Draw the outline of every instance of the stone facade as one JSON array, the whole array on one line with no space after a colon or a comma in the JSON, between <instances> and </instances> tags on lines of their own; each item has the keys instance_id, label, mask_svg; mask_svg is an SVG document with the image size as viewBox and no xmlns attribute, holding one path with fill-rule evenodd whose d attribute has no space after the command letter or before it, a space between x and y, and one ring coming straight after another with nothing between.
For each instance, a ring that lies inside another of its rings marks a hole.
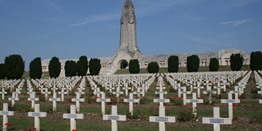
<instances>
[{"instance_id":1,"label":"stone facade","mask_svg":"<svg viewBox=\"0 0 262 131\"><path fill-rule=\"evenodd\" d=\"M188 56L193 55L198 55L200 62L200 66L208 66L211 58L218 58L221 66L230 65L230 55L233 54L240 53L244 58L244 63L245 65L249 64L250 58L250 53L245 52L237 49L224 49L217 52L201 53L176 54L162 55L142 55L139 49L137 44L136 21L135 11L133 5L132 0L125 0L122 11L122 14L120 22L121 29L120 36L120 43L119 48L116 52L116 54L112 57L99 58L101 62L102 67L100 73L102 75L111 75L115 73L119 69L124 68L128 68L128 62L132 59L138 59L140 64L140 68L147 68L147 66L150 62L154 61L158 62L160 67L168 67L168 60L169 56L173 55L177 55L179 58L179 67L186 67L187 62L186 60ZM42 69L44 72L48 72L48 65L50 60L43 60L42 63ZM62 68L60 77L64 77L64 67L66 60L60 60ZM79 59L74 59L75 62Z\"/></svg>"}]
</instances>

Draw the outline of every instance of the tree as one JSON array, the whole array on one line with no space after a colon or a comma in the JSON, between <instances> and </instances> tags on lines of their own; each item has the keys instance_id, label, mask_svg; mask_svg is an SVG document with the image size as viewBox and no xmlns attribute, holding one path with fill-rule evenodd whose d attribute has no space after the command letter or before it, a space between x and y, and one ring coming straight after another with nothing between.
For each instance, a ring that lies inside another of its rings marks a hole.
<instances>
[{"instance_id":1,"label":"tree","mask_svg":"<svg viewBox=\"0 0 262 131\"><path fill-rule=\"evenodd\" d=\"M255 51L257 52L252 52L250 58L250 68L252 71L257 70L255 71L259 70L262 70L262 52L260 51Z\"/></svg>"},{"instance_id":2,"label":"tree","mask_svg":"<svg viewBox=\"0 0 262 131\"><path fill-rule=\"evenodd\" d=\"M33 60L31 62L29 66L29 70L30 70L29 74L31 79L41 79L42 75L42 70L41 59L42 58L38 57Z\"/></svg>"},{"instance_id":3,"label":"tree","mask_svg":"<svg viewBox=\"0 0 262 131\"><path fill-rule=\"evenodd\" d=\"M200 61L198 56L196 55L190 55L192 56L188 56L187 59L187 71L190 72L197 72L199 68L199 63Z\"/></svg>"},{"instance_id":4,"label":"tree","mask_svg":"<svg viewBox=\"0 0 262 131\"><path fill-rule=\"evenodd\" d=\"M50 60L48 68L49 70L49 74L51 78L55 78L59 77L61 70L61 64L59 60L59 58L55 57L54 57Z\"/></svg>"},{"instance_id":5,"label":"tree","mask_svg":"<svg viewBox=\"0 0 262 131\"><path fill-rule=\"evenodd\" d=\"M77 74L78 67L76 62L71 60L65 62L65 68L64 66L65 70L65 76L68 77L76 76Z\"/></svg>"},{"instance_id":6,"label":"tree","mask_svg":"<svg viewBox=\"0 0 262 131\"><path fill-rule=\"evenodd\" d=\"M6 65L3 63L1 63L0 66L0 79L5 79L6 77L7 70L6 69Z\"/></svg>"},{"instance_id":7,"label":"tree","mask_svg":"<svg viewBox=\"0 0 262 131\"><path fill-rule=\"evenodd\" d=\"M211 58L210 61L209 67L209 71L218 71L219 69L219 62L217 58Z\"/></svg>"},{"instance_id":8,"label":"tree","mask_svg":"<svg viewBox=\"0 0 262 131\"><path fill-rule=\"evenodd\" d=\"M101 68L100 59L94 58L90 60L89 65L90 75L99 75L100 70Z\"/></svg>"},{"instance_id":9,"label":"tree","mask_svg":"<svg viewBox=\"0 0 262 131\"><path fill-rule=\"evenodd\" d=\"M7 79L21 79L24 73L25 62L24 62L22 57L20 55L14 54L16 55L11 55L5 58L6 72L7 70L6 75Z\"/></svg>"},{"instance_id":10,"label":"tree","mask_svg":"<svg viewBox=\"0 0 262 131\"><path fill-rule=\"evenodd\" d=\"M230 57L230 62L231 70L233 71L237 71L241 70L241 69L243 65L244 60L242 55L239 53L237 54L232 54Z\"/></svg>"},{"instance_id":11,"label":"tree","mask_svg":"<svg viewBox=\"0 0 262 131\"><path fill-rule=\"evenodd\" d=\"M136 74L140 73L140 68L139 61L136 59L132 59L134 60L130 60L129 65L129 72L132 74Z\"/></svg>"},{"instance_id":12,"label":"tree","mask_svg":"<svg viewBox=\"0 0 262 131\"><path fill-rule=\"evenodd\" d=\"M77 61L77 65L78 71L77 72L78 76L86 76L88 68L88 61L86 56L81 56L79 59L78 63Z\"/></svg>"},{"instance_id":13,"label":"tree","mask_svg":"<svg viewBox=\"0 0 262 131\"><path fill-rule=\"evenodd\" d=\"M149 73L158 73L159 71L159 66L157 62L150 62L148 65L147 69Z\"/></svg>"},{"instance_id":14,"label":"tree","mask_svg":"<svg viewBox=\"0 0 262 131\"><path fill-rule=\"evenodd\" d=\"M179 60L178 56L173 55L174 56L170 56L168 59L168 72L171 73L178 72L179 66Z\"/></svg>"}]
</instances>

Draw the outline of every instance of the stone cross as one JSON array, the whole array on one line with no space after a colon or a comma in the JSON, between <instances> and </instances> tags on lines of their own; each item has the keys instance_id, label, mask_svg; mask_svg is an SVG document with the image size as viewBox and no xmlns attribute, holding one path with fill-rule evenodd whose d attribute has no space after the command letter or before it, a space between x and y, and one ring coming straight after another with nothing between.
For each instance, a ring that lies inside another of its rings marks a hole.
<instances>
[{"instance_id":1,"label":"stone cross","mask_svg":"<svg viewBox=\"0 0 262 131\"><path fill-rule=\"evenodd\" d=\"M84 117L84 115L82 114L76 114L76 106L75 105L71 105L70 108L70 114L66 113L63 114L63 118L68 119L70 119L70 131L76 130L76 120L74 119L83 119Z\"/></svg>"},{"instance_id":2,"label":"stone cross","mask_svg":"<svg viewBox=\"0 0 262 131\"><path fill-rule=\"evenodd\" d=\"M209 85L206 92L205 90L203 93L203 94L207 94L209 99L209 104L213 103L212 102L212 94L216 94L217 92L216 91L212 91L211 87Z\"/></svg>"},{"instance_id":3,"label":"stone cross","mask_svg":"<svg viewBox=\"0 0 262 131\"><path fill-rule=\"evenodd\" d=\"M240 93L240 92L237 86L236 86L233 88L236 90L232 91L229 92L235 94L235 99L238 99L238 97Z\"/></svg>"},{"instance_id":4,"label":"stone cross","mask_svg":"<svg viewBox=\"0 0 262 131\"><path fill-rule=\"evenodd\" d=\"M128 83L123 84L125 85L122 89L126 90L125 91L125 95L127 96L128 94L128 90L132 89L130 88L132 87L128 87Z\"/></svg>"},{"instance_id":5,"label":"stone cross","mask_svg":"<svg viewBox=\"0 0 262 131\"><path fill-rule=\"evenodd\" d=\"M80 102L84 102L85 101L84 98L80 98L80 93L76 93L76 98L73 98L72 101L75 102L76 102L76 111L79 112L80 112Z\"/></svg>"},{"instance_id":6,"label":"stone cross","mask_svg":"<svg viewBox=\"0 0 262 131\"><path fill-rule=\"evenodd\" d=\"M40 101L38 100L40 99L35 97L35 92L33 92L30 94L30 98L28 98L28 101L31 101L31 108L33 109L35 105L35 101Z\"/></svg>"},{"instance_id":7,"label":"stone cross","mask_svg":"<svg viewBox=\"0 0 262 131\"><path fill-rule=\"evenodd\" d=\"M111 109L111 115L103 115L103 120L111 120L111 131L117 131L118 130L117 125L117 121L126 121L126 116L124 115L118 115L117 112L117 106L112 106Z\"/></svg>"},{"instance_id":8,"label":"stone cross","mask_svg":"<svg viewBox=\"0 0 262 131\"><path fill-rule=\"evenodd\" d=\"M68 91L64 88L62 88L60 92L57 93L61 95L61 101L64 102L64 95L68 94Z\"/></svg>"},{"instance_id":9,"label":"stone cross","mask_svg":"<svg viewBox=\"0 0 262 131\"><path fill-rule=\"evenodd\" d=\"M98 97L100 97L101 92L100 89L101 88L95 88L95 90L93 94L94 94Z\"/></svg>"},{"instance_id":10,"label":"stone cross","mask_svg":"<svg viewBox=\"0 0 262 131\"><path fill-rule=\"evenodd\" d=\"M192 93L192 99L190 99L186 100L186 103L192 103L192 108L194 116L197 116L197 111L196 106L197 108L197 103L203 103L203 99L197 99L196 94L197 93Z\"/></svg>"},{"instance_id":11,"label":"stone cross","mask_svg":"<svg viewBox=\"0 0 262 131\"><path fill-rule=\"evenodd\" d=\"M28 116L30 117L34 117L34 127L35 127L37 131L40 131L40 118L38 117L46 117L47 113L46 115L46 112L40 112L40 105L39 104L35 104L34 108L34 112L28 112Z\"/></svg>"},{"instance_id":12,"label":"stone cross","mask_svg":"<svg viewBox=\"0 0 262 131\"><path fill-rule=\"evenodd\" d=\"M61 99L56 97L58 96L57 95L54 91L53 96L53 98L48 98L50 99L48 100L53 102L53 111L56 111L57 103L57 101L61 101Z\"/></svg>"},{"instance_id":13,"label":"stone cross","mask_svg":"<svg viewBox=\"0 0 262 131\"><path fill-rule=\"evenodd\" d=\"M139 103L139 99L134 99L133 97L133 93L129 93L129 99L124 99L124 102L128 102L129 104L129 111L131 114L132 116L133 114L133 103Z\"/></svg>"},{"instance_id":14,"label":"stone cross","mask_svg":"<svg viewBox=\"0 0 262 131\"><path fill-rule=\"evenodd\" d=\"M12 97L11 97L7 100L11 101L12 105L13 108L15 104L15 101L18 101L19 99L17 95L16 96L16 92L12 92Z\"/></svg>"},{"instance_id":15,"label":"stone cross","mask_svg":"<svg viewBox=\"0 0 262 131\"><path fill-rule=\"evenodd\" d=\"M140 96L142 93L140 89L141 88L137 88L137 91L133 92L133 94L136 94L139 99L140 97Z\"/></svg>"},{"instance_id":16,"label":"stone cross","mask_svg":"<svg viewBox=\"0 0 262 131\"><path fill-rule=\"evenodd\" d=\"M202 86L201 87L199 82L196 87L193 88L196 89L197 89L197 97L199 98L200 97L200 93L201 89L205 88Z\"/></svg>"},{"instance_id":17,"label":"stone cross","mask_svg":"<svg viewBox=\"0 0 262 131\"><path fill-rule=\"evenodd\" d=\"M5 97L5 93L6 95L7 93L4 88L5 87L2 87L2 91L0 93L2 95L2 99L3 101Z\"/></svg>"},{"instance_id":18,"label":"stone cross","mask_svg":"<svg viewBox=\"0 0 262 131\"><path fill-rule=\"evenodd\" d=\"M3 106L3 111L0 111L0 115L4 116L3 117L3 126L2 124L3 128L3 131L7 131L7 126L9 126L5 124L8 123L8 116L13 116L14 114L14 112L12 111L8 111L8 103L4 103Z\"/></svg>"},{"instance_id":19,"label":"stone cross","mask_svg":"<svg viewBox=\"0 0 262 131\"><path fill-rule=\"evenodd\" d=\"M179 93L183 94L183 105L186 105L186 95L192 93L188 91L186 91L186 87L182 87L182 90L184 90Z\"/></svg>"},{"instance_id":20,"label":"stone cross","mask_svg":"<svg viewBox=\"0 0 262 131\"><path fill-rule=\"evenodd\" d=\"M48 95L52 93L48 91L48 88L44 88L43 90L45 91L41 91L43 92L41 93L45 95L45 99L47 102L48 98Z\"/></svg>"},{"instance_id":21,"label":"stone cross","mask_svg":"<svg viewBox=\"0 0 262 131\"><path fill-rule=\"evenodd\" d=\"M159 131L165 131L165 124L166 122L170 122L174 123L175 121L175 117L169 116L165 116L165 108L164 106L160 106L159 109L159 116L150 116L149 118L149 122L158 122L159 124Z\"/></svg>"},{"instance_id":22,"label":"stone cross","mask_svg":"<svg viewBox=\"0 0 262 131\"><path fill-rule=\"evenodd\" d=\"M219 107L214 107L213 110L213 118L207 117L203 117L202 119L202 123L205 124L213 124L213 130L216 131L220 131L220 125L225 124L232 124L232 119L230 118L221 118L220 115L220 111Z\"/></svg>"},{"instance_id":23,"label":"stone cross","mask_svg":"<svg viewBox=\"0 0 262 131\"><path fill-rule=\"evenodd\" d=\"M106 102L110 102L111 100L110 99L106 99L105 94L104 92L101 92L101 98L97 98L96 100L97 102L101 102L101 112L104 116L105 112L105 104Z\"/></svg>"},{"instance_id":24,"label":"stone cross","mask_svg":"<svg viewBox=\"0 0 262 131\"><path fill-rule=\"evenodd\" d=\"M116 96L118 99L120 95L124 93L120 91L120 87L118 87L115 93L114 91L113 94L116 94Z\"/></svg>"},{"instance_id":25,"label":"stone cross","mask_svg":"<svg viewBox=\"0 0 262 131\"><path fill-rule=\"evenodd\" d=\"M238 99L233 99L232 97L232 93L228 93L228 99L221 99L221 103L228 103L228 106L229 118L233 119L233 103L240 103L240 100Z\"/></svg>"},{"instance_id":26,"label":"stone cross","mask_svg":"<svg viewBox=\"0 0 262 131\"><path fill-rule=\"evenodd\" d=\"M260 98L259 103L262 104L262 99L261 100Z\"/></svg>"}]
</instances>

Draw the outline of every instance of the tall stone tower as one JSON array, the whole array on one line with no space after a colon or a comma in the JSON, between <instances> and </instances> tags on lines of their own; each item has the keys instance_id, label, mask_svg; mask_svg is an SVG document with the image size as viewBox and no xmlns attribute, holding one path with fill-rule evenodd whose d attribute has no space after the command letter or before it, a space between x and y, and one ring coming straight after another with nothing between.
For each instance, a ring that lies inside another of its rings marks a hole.
<instances>
[{"instance_id":1,"label":"tall stone tower","mask_svg":"<svg viewBox=\"0 0 262 131\"><path fill-rule=\"evenodd\" d=\"M136 24L136 20L133 3L132 4L132 0L125 0L125 2L122 10L122 14L120 22L121 29L120 36L120 46L118 50L120 52L125 52L133 54L131 55L136 55L140 54L140 52L137 46L137 41Z\"/></svg>"},{"instance_id":2,"label":"tall stone tower","mask_svg":"<svg viewBox=\"0 0 262 131\"><path fill-rule=\"evenodd\" d=\"M116 53L109 63L107 67L102 68L102 71L101 69L100 74L105 75L109 75L113 74L119 69L123 69L128 68L129 62L132 59L136 59L140 60L140 59L142 55L137 45L137 41L136 24L136 19L134 7L132 1L133 0L125 0L124 3L122 10L122 15L120 21L120 44L118 49L116 52Z\"/></svg>"}]
</instances>

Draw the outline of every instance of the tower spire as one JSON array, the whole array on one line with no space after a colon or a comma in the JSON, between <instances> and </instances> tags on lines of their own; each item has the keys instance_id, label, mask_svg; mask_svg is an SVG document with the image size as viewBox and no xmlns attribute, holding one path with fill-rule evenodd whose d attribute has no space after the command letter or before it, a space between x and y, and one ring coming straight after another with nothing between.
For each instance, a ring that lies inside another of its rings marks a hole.
<instances>
[{"instance_id":1,"label":"tower spire","mask_svg":"<svg viewBox=\"0 0 262 131\"><path fill-rule=\"evenodd\" d=\"M132 1L133 0L125 0L122 11L121 22L121 29L120 40L120 44L119 51L124 51L130 53L131 53L131 55L137 54L139 53L140 55L140 52L137 46L137 42L136 25L136 18L134 8Z\"/></svg>"}]
</instances>

